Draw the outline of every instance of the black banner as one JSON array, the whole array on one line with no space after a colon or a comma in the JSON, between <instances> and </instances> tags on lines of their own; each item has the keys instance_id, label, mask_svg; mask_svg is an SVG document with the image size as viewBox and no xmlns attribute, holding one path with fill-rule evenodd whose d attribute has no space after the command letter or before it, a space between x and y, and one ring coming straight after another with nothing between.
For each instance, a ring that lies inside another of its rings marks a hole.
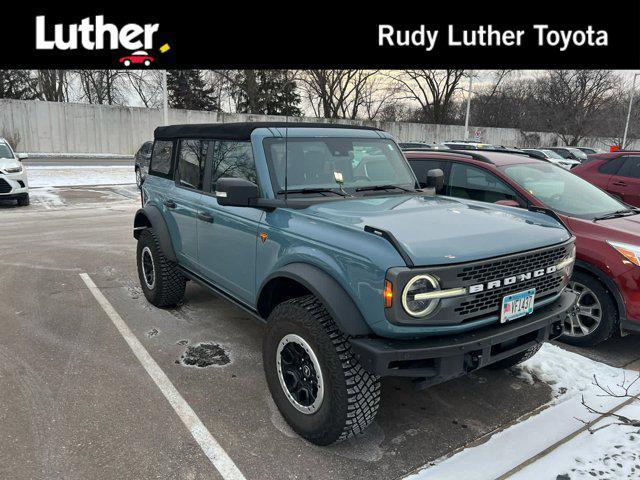
<instances>
[{"instance_id":1,"label":"black banner","mask_svg":"<svg viewBox=\"0 0 640 480\"><path fill-rule=\"evenodd\" d=\"M386 7L360 4L358 8L349 8L347 3L323 2L276 2L262 7L246 3L215 5L180 3L165 6L161 3L126 8L115 5L74 8L30 5L6 15L0 27L0 68L151 68L168 69L191 68L443 68L606 68L627 69L640 68L640 2L605 2L595 8L587 8L588 2L509 2L444 2L439 6L394 2Z\"/></svg>"}]
</instances>

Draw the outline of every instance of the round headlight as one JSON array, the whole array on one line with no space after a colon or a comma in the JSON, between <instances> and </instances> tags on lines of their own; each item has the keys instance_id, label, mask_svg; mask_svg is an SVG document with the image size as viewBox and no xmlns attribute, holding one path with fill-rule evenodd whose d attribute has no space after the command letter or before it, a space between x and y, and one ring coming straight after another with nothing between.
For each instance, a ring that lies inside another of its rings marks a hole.
<instances>
[{"instance_id":1,"label":"round headlight","mask_svg":"<svg viewBox=\"0 0 640 480\"><path fill-rule=\"evenodd\" d=\"M438 305L439 300L435 299L429 300L430 299L423 300L415 298L421 294L441 290L437 279L430 275L425 274L413 277L404 288L402 298L402 303L405 311L410 315L414 317L423 317L433 312Z\"/></svg>"}]
</instances>

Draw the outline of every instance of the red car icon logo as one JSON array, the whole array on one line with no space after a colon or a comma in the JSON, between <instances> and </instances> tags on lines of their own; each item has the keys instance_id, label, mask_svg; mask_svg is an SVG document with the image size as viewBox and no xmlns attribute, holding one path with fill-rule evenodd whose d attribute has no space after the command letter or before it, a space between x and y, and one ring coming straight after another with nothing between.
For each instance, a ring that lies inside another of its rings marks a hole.
<instances>
[{"instance_id":1,"label":"red car icon logo","mask_svg":"<svg viewBox=\"0 0 640 480\"><path fill-rule=\"evenodd\" d=\"M136 51L131 54L120 58L118 63L122 63L125 67L129 67L131 65L142 64L149 67L154 60L154 57L150 56L147 52L143 51Z\"/></svg>"}]
</instances>

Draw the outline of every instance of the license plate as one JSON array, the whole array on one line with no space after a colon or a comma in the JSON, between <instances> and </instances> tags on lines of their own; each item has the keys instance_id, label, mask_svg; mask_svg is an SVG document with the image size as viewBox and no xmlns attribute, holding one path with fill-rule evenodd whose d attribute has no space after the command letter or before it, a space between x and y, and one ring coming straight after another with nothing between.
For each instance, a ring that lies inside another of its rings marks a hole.
<instances>
[{"instance_id":1,"label":"license plate","mask_svg":"<svg viewBox=\"0 0 640 480\"><path fill-rule=\"evenodd\" d=\"M505 323L532 313L533 311L536 288L533 288L528 290L509 295L504 297L502 302L501 319L500 318L501 323Z\"/></svg>"}]
</instances>

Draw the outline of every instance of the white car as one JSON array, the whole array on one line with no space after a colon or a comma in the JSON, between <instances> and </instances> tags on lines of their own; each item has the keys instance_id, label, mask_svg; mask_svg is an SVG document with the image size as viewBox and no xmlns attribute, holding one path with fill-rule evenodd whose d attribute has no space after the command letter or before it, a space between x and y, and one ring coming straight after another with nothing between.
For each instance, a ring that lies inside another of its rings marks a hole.
<instances>
[{"instance_id":1,"label":"white car","mask_svg":"<svg viewBox=\"0 0 640 480\"><path fill-rule=\"evenodd\" d=\"M535 157L549 162L559 166L567 170L569 170L574 167L581 164L581 161L565 158L553 150L545 149L523 149L523 151L528 153Z\"/></svg>"},{"instance_id":2,"label":"white car","mask_svg":"<svg viewBox=\"0 0 640 480\"><path fill-rule=\"evenodd\" d=\"M11 147L6 140L0 138L0 200L4 200L13 199L17 200L19 206L24 206L29 205L29 194L26 170L20 160L27 158L27 154L20 154L16 155Z\"/></svg>"}]
</instances>

